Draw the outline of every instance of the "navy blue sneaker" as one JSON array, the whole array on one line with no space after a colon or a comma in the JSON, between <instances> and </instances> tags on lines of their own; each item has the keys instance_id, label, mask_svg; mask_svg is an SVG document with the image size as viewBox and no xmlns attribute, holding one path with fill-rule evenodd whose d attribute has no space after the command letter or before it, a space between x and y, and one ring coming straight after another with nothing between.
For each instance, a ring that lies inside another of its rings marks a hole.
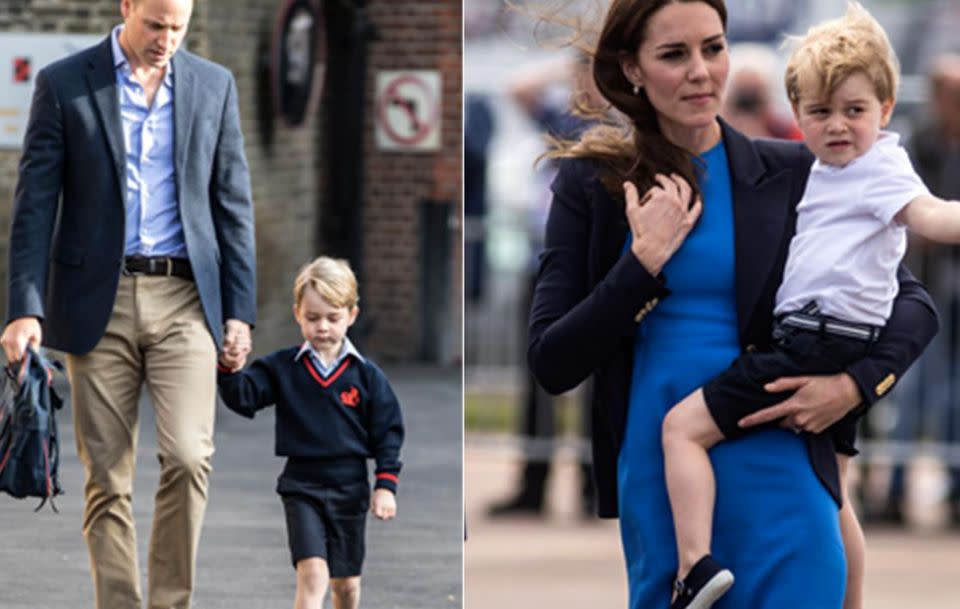
<instances>
[{"instance_id":1,"label":"navy blue sneaker","mask_svg":"<svg viewBox=\"0 0 960 609\"><path fill-rule=\"evenodd\" d=\"M676 581L674 587L674 596L669 609L709 609L734 584L734 577L731 571L724 568L712 559L711 555L706 555L693 566L685 579Z\"/></svg>"}]
</instances>

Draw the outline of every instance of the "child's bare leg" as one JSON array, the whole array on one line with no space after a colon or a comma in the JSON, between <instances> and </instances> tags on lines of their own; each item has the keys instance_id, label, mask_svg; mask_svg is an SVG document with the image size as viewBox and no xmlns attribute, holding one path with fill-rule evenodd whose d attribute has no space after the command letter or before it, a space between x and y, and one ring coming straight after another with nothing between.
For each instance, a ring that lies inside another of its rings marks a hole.
<instances>
[{"instance_id":1,"label":"child's bare leg","mask_svg":"<svg viewBox=\"0 0 960 609\"><path fill-rule=\"evenodd\" d=\"M332 602L334 609L357 609L359 605L361 576L353 576L342 578L331 578Z\"/></svg>"},{"instance_id":2,"label":"child's bare leg","mask_svg":"<svg viewBox=\"0 0 960 609\"><path fill-rule=\"evenodd\" d=\"M715 494L715 481L707 450L723 438L723 434L716 425L705 404L702 389L698 389L669 411L664 420L662 434L667 487L673 515L679 556L679 578L683 579L695 563L710 551L712 522Z\"/></svg>"},{"instance_id":3,"label":"child's bare leg","mask_svg":"<svg viewBox=\"0 0 960 609\"><path fill-rule=\"evenodd\" d=\"M329 581L326 561L318 557L312 557L299 560L296 565L297 585L294 609L322 609L323 601Z\"/></svg>"},{"instance_id":4,"label":"child's bare leg","mask_svg":"<svg viewBox=\"0 0 960 609\"><path fill-rule=\"evenodd\" d=\"M845 553L847 565L847 574L846 591L843 609L863 609L863 594L865 563L865 538L861 527L849 498L847 487L847 472L850 456L839 454L837 455L843 504L839 514L840 520L840 527Z\"/></svg>"}]
</instances>

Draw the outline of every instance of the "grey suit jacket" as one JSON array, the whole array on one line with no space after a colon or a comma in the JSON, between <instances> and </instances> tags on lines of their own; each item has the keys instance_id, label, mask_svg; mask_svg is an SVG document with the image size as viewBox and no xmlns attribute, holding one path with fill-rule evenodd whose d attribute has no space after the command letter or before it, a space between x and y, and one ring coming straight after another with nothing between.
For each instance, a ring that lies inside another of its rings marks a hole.
<instances>
[{"instance_id":1,"label":"grey suit jacket","mask_svg":"<svg viewBox=\"0 0 960 609\"><path fill-rule=\"evenodd\" d=\"M113 307L124 256L125 150L110 39L51 65L38 72L20 165L11 230L7 320L34 315L42 320L45 345L78 355L92 350L103 334ZM256 312L255 259L252 200L234 79L226 69L180 49L173 58L175 165L179 210L188 254L208 326L217 346L221 345L223 320L233 318L254 324Z\"/></svg>"}]
</instances>

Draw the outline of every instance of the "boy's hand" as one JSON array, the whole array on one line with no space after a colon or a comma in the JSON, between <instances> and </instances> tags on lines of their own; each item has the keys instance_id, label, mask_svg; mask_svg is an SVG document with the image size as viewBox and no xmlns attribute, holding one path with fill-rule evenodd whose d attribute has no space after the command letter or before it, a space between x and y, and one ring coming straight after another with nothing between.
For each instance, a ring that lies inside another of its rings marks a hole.
<instances>
[{"instance_id":1,"label":"boy's hand","mask_svg":"<svg viewBox=\"0 0 960 609\"><path fill-rule=\"evenodd\" d=\"M396 514L396 501L394 493L384 488L374 489L370 511L378 518L382 520L391 520Z\"/></svg>"},{"instance_id":2,"label":"boy's hand","mask_svg":"<svg viewBox=\"0 0 960 609\"><path fill-rule=\"evenodd\" d=\"M229 369L231 372L235 372L243 368L246 362L246 354L237 356L226 353L221 353L218 359L219 364L225 368Z\"/></svg>"},{"instance_id":3,"label":"boy's hand","mask_svg":"<svg viewBox=\"0 0 960 609\"><path fill-rule=\"evenodd\" d=\"M224 326L223 351L222 356L226 361L233 362L243 362L252 349L252 345L251 330L249 324L235 319L226 319Z\"/></svg>"},{"instance_id":4,"label":"boy's hand","mask_svg":"<svg viewBox=\"0 0 960 609\"><path fill-rule=\"evenodd\" d=\"M224 326L224 332L223 349L219 357L220 364L234 372L243 368L245 364L247 355L251 352L252 344L251 333L249 324L235 319L226 319Z\"/></svg>"}]
</instances>

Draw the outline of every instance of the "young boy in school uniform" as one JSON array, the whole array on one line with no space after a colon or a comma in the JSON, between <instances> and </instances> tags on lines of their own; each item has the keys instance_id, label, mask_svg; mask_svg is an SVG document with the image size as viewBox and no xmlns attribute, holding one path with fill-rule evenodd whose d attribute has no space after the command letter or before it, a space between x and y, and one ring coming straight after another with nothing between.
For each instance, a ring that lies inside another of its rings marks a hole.
<instances>
[{"instance_id":1,"label":"young boy in school uniform","mask_svg":"<svg viewBox=\"0 0 960 609\"><path fill-rule=\"evenodd\" d=\"M383 372L370 360L359 353L345 334L358 315L357 281L347 262L322 256L302 267L294 285L294 314L305 342L258 359L244 371L242 360L231 367L223 357L218 365L218 383L222 399L230 409L251 419L259 409L276 404L275 453L288 458L276 487L284 506L292 561L298 574L294 609L320 609L329 581L336 609L356 609L359 603L361 570L365 552L366 509L382 520L391 520L396 514L395 496L401 464L399 457L404 434L400 406ZM373 457L376 463L374 491L371 498L366 459Z\"/></svg>"},{"instance_id":2,"label":"young boy in school uniform","mask_svg":"<svg viewBox=\"0 0 960 609\"><path fill-rule=\"evenodd\" d=\"M816 158L797 211L797 231L791 242L783 278L776 297L773 352L742 353L731 367L668 411L663 426L665 473L675 527L680 563L671 609L708 609L733 585L733 574L710 557L711 525L715 492L714 476L707 450L719 442L749 433L745 426L776 418L776 414L758 412L786 399L805 375L836 374L867 354L888 319L898 287L897 270L906 248L906 228L932 241L960 244L960 205L932 196L915 172L895 133L884 131L894 109L899 65L884 30L861 5L851 2L846 16L811 28L796 46L786 69L787 93L805 141ZM841 505L840 526L849 568L844 609L863 609L864 536L846 495L845 480L849 458L858 453L854 446L858 410L830 425L830 413L802 413L777 422L805 437L815 471Z\"/></svg>"}]
</instances>

